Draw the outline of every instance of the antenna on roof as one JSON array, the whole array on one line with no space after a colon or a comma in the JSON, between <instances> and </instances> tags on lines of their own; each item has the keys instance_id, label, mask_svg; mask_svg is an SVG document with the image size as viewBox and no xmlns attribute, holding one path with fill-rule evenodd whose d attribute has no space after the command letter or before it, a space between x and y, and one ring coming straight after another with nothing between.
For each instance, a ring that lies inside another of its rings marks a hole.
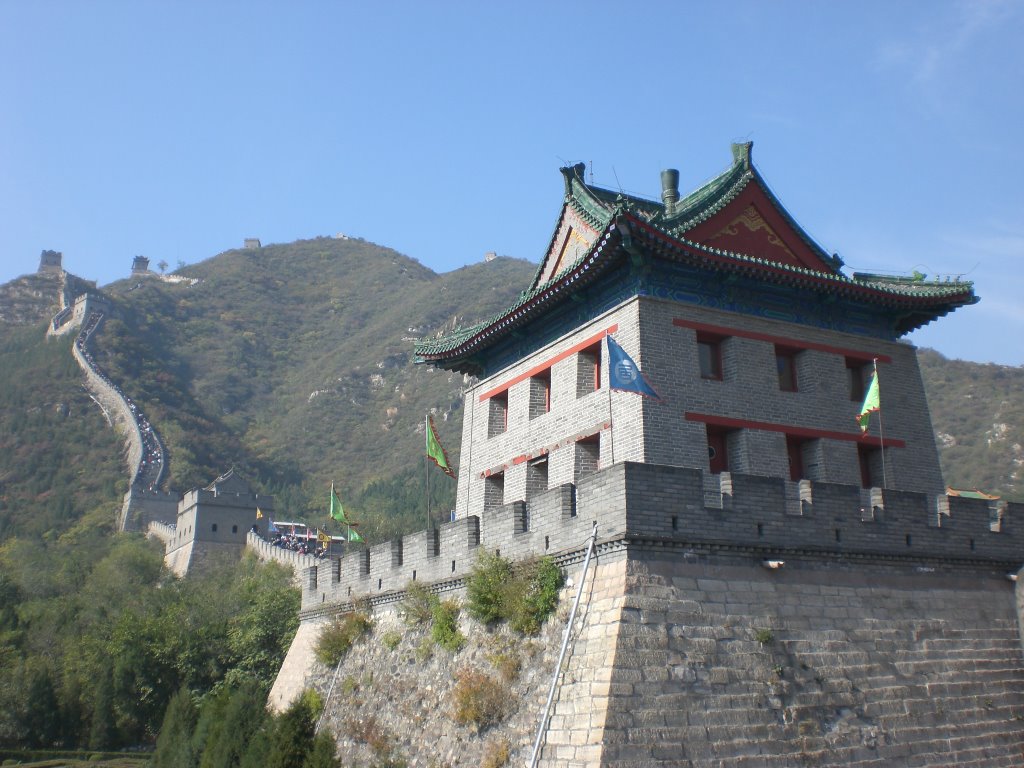
<instances>
[{"instance_id":1,"label":"antenna on roof","mask_svg":"<svg viewBox=\"0 0 1024 768\"><path fill-rule=\"evenodd\" d=\"M590 184L591 185L595 184L594 183L593 161L592 160L588 162L589 166Z\"/></svg>"},{"instance_id":2,"label":"antenna on roof","mask_svg":"<svg viewBox=\"0 0 1024 768\"><path fill-rule=\"evenodd\" d=\"M624 194L624 191L619 181L615 167L612 167L613 172L619 191L620 194Z\"/></svg>"}]
</instances>

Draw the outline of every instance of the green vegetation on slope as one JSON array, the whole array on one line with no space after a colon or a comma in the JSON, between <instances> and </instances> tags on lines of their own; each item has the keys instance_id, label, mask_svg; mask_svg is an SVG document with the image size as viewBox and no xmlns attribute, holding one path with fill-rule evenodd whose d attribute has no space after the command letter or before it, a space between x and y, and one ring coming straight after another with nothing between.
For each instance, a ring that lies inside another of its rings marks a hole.
<instances>
[{"instance_id":1,"label":"green vegetation on slope","mask_svg":"<svg viewBox=\"0 0 1024 768\"><path fill-rule=\"evenodd\" d=\"M107 288L121 313L97 334L94 349L98 363L140 403L169 448L170 485L177 490L203 485L232 465L277 499L278 516L324 523L326 490L333 483L370 542L421 527L424 519L423 416L429 410L435 411L441 438L455 462L460 448L463 377L412 363L412 341L449 323L488 317L509 304L529 279L535 266L521 260L497 259L438 276L410 258L363 241L321 238L254 250L230 251L183 271L200 282L192 286L168 284L154 279L123 281ZM454 502L454 483L439 475L431 484L438 516Z\"/></svg>"},{"instance_id":2,"label":"green vegetation on slope","mask_svg":"<svg viewBox=\"0 0 1024 768\"><path fill-rule=\"evenodd\" d=\"M250 680L265 693L277 672L297 624L298 594L283 568L260 565L251 557L224 566L206 578L176 581L162 570L162 550L156 543L127 535L110 536L100 511L89 515L50 545L14 538L0 548L0 745L28 748L77 747L100 750L150 743L154 739L171 695L183 685L197 695Z\"/></svg>"},{"instance_id":3,"label":"green vegetation on slope","mask_svg":"<svg viewBox=\"0 0 1024 768\"><path fill-rule=\"evenodd\" d=\"M976 488L1001 495L1009 500L1024 501L1024 368L950 360L932 350L920 350L918 354L946 484L962 489Z\"/></svg>"},{"instance_id":4,"label":"green vegetation on slope","mask_svg":"<svg viewBox=\"0 0 1024 768\"><path fill-rule=\"evenodd\" d=\"M72 337L45 340L42 327L3 327L0 337L0 542L11 535L53 537L75 522L84 512L104 503L112 513L127 486L121 442L82 386L82 373L71 354Z\"/></svg>"}]
</instances>

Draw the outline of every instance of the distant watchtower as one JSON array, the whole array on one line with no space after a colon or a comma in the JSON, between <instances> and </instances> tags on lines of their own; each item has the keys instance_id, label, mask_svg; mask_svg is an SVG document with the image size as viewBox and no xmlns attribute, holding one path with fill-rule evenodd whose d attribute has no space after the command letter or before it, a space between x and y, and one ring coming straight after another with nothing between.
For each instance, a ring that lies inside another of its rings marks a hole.
<instances>
[{"instance_id":1,"label":"distant watchtower","mask_svg":"<svg viewBox=\"0 0 1024 768\"><path fill-rule=\"evenodd\" d=\"M40 262L38 270L39 273L58 273L62 272L62 252L50 250L42 250L40 258Z\"/></svg>"},{"instance_id":2,"label":"distant watchtower","mask_svg":"<svg viewBox=\"0 0 1024 768\"><path fill-rule=\"evenodd\" d=\"M143 274L149 272L149 264L150 262L148 258L144 256L139 255L134 257L131 270L132 274Z\"/></svg>"},{"instance_id":3,"label":"distant watchtower","mask_svg":"<svg viewBox=\"0 0 1024 768\"><path fill-rule=\"evenodd\" d=\"M261 242L259 238L244 238L244 248L247 250L256 250L262 248Z\"/></svg>"}]
</instances>

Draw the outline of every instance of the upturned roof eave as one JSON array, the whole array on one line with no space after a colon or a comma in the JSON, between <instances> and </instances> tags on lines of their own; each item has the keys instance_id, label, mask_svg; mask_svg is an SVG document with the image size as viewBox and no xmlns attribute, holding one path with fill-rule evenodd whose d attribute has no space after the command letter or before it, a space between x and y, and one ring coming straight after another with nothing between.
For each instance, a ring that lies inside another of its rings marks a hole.
<instances>
[{"instance_id":1,"label":"upturned roof eave","mask_svg":"<svg viewBox=\"0 0 1024 768\"><path fill-rule=\"evenodd\" d=\"M654 224L643 221L626 213L630 226L648 241L655 241L664 248L669 248L675 253L697 256L706 261L705 266L718 269L740 269L754 271L763 276L774 276L776 282L799 282L823 288L854 291L869 299L875 299L876 303L891 300L902 301L922 301L937 300L946 303L962 297L967 301L958 303L977 303L973 293L973 283L963 282L950 284L940 283L876 283L856 280L839 273L825 272L732 252L673 236ZM922 293L897 288L923 287L935 288L932 293Z\"/></svg>"},{"instance_id":2,"label":"upturned roof eave","mask_svg":"<svg viewBox=\"0 0 1024 768\"><path fill-rule=\"evenodd\" d=\"M538 312L543 311L557 298L570 295L591 283L611 265L612 257L600 258L607 252L616 250L618 239L614 221L609 221L608 225L601 234L595 244L570 266L543 285L522 294L518 302L489 320L461 333L455 332L448 335L447 340L457 335L462 338L445 344L446 338L435 339L434 343L426 342L418 343L414 349L417 363L428 363L453 362L475 353L482 343L492 337L500 338L532 319Z\"/></svg>"},{"instance_id":3,"label":"upturned roof eave","mask_svg":"<svg viewBox=\"0 0 1024 768\"><path fill-rule=\"evenodd\" d=\"M575 263L544 285L523 294L519 302L487 321L452 334L433 343L417 344L417 363L453 363L476 353L490 339L497 340L548 308L552 301L588 284L608 268L621 241L622 224L652 245L660 257L719 271L739 272L777 283L805 287L820 293L837 292L855 300L865 301L892 309L904 308L909 313L896 325L901 335L924 325L960 307L978 302L971 283L877 285L855 280L839 273L822 272L735 253L670 236L658 227L626 211L620 211L616 220L620 224L609 223L598 242ZM928 294L905 289L909 288L934 288ZM613 244L610 234L617 232Z\"/></svg>"}]
</instances>

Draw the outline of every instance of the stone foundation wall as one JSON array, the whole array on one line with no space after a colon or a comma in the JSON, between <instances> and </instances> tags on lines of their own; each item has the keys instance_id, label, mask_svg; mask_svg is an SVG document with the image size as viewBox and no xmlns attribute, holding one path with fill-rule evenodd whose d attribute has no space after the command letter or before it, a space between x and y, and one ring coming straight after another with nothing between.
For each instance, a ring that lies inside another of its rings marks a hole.
<instances>
[{"instance_id":1,"label":"stone foundation wall","mask_svg":"<svg viewBox=\"0 0 1024 768\"><path fill-rule=\"evenodd\" d=\"M797 563L773 571L739 558L682 558L654 552L631 553L617 607L594 615L614 639L614 659L606 666L608 694L600 760L602 766L866 766L871 765L980 766L1020 766L1024 744L1024 679L1013 585L1000 571L943 572L937 569ZM570 708L550 737L545 766L597 765L568 752L574 739L592 738L594 723L579 725ZM580 677L598 678L602 670L589 664ZM617 604L609 594L608 609Z\"/></svg>"},{"instance_id":2,"label":"stone foundation wall","mask_svg":"<svg viewBox=\"0 0 1024 768\"><path fill-rule=\"evenodd\" d=\"M541 753L540 765L561 768L658 766L680 768L735 766L1017 766L1024 748L1024 673L1013 584L1000 569L970 568L938 569L875 562L872 567L807 558L771 570L750 554L708 556L605 543L592 563ZM429 645L426 629L406 626L398 602L377 602L373 628L346 657L326 710L325 723L337 737L343 762L375 760L367 739L371 731L386 737L410 767L479 765L501 740L511 748L510 765L527 765L580 571L580 563L571 566L559 609L537 638L524 638L460 618L468 644L454 655ZM508 685L509 712L499 724L482 732L453 720L454 689L467 669L500 680L497 658L516 654L522 669ZM312 650L326 614L304 621L271 694L271 705L280 710L307 685L327 694L334 671L317 663ZM462 597L459 588L444 595Z\"/></svg>"}]
</instances>

